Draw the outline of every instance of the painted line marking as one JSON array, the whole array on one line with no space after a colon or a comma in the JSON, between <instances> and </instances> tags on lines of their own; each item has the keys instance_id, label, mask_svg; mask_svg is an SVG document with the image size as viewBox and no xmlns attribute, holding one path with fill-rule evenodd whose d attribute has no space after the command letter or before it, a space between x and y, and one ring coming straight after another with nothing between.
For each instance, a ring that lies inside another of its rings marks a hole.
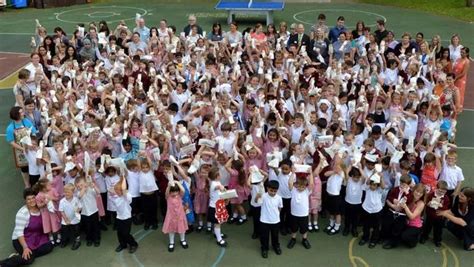
<instances>
[{"instance_id":1,"label":"painted line marking","mask_svg":"<svg viewBox=\"0 0 474 267\"><path fill-rule=\"evenodd\" d=\"M457 256L454 252L446 243L442 242L443 247L450 253L454 260L454 267L458 267L460 266L459 262L459 258ZM444 248L443 251L444 253Z\"/></svg>"},{"instance_id":2,"label":"painted line marking","mask_svg":"<svg viewBox=\"0 0 474 267\"><path fill-rule=\"evenodd\" d=\"M353 250L354 242L358 239L356 238L352 238L349 244L349 248L348 252L349 256L349 259L353 267L357 267L358 266L357 261L361 263L364 267L369 267L369 264L362 258L358 256L354 256L353 254Z\"/></svg>"},{"instance_id":3,"label":"painted line marking","mask_svg":"<svg viewBox=\"0 0 474 267\"><path fill-rule=\"evenodd\" d=\"M2 32L4 33L0 33L0 35L29 35L33 36L36 34L34 33L10 33Z\"/></svg>"},{"instance_id":4,"label":"painted line marking","mask_svg":"<svg viewBox=\"0 0 474 267\"><path fill-rule=\"evenodd\" d=\"M213 264L212 267L217 267L223 258L225 254L226 250L226 249L222 247L220 251L220 253L216 260Z\"/></svg>"},{"instance_id":5,"label":"painted line marking","mask_svg":"<svg viewBox=\"0 0 474 267\"><path fill-rule=\"evenodd\" d=\"M301 15L306 13L317 12L322 12L327 11L332 12L330 11L338 12L342 11L343 12L364 13L362 14L377 16L377 17L381 17L385 22L388 21L386 17L382 15L377 13L359 10L339 9L315 9L313 10L307 10L295 13L293 16L293 19L301 23L303 23L309 25L314 25L314 23L313 22L309 23L303 20L298 19L297 17ZM365 25L368 27L372 27L376 26L376 24L373 24L369 25Z\"/></svg>"},{"instance_id":6,"label":"painted line marking","mask_svg":"<svg viewBox=\"0 0 474 267\"><path fill-rule=\"evenodd\" d=\"M462 149L467 150L474 150L474 147L468 147L458 146L457 149L459 149L464 150Z\"/></svg>"},{"instance_id":7,"label":"painted line marking","mask_svg":"<svg viewBox=\"0 0 474 267\"><path fill-rule=\"evenodd\" d=\"M72 13L70 12L78 11L94 9L103 9L120 8L137 10L142 12L141 16L143 16L147 15L148 11L146 9L134 7L126 6L118 6L120 7L112 6L90 6L92 7L83 8L79 8L67 10L57 13L55 15L56 20L67 23L82 23L85 21L78 21L64 20L60 18L62 16L67 13ZM126 21L135 19L135 16L134 18L111 20L107 22L111 23L118 22L122 20ZM98 11L93 11L96 12Z\"/></svg>"},{"instance_id":8,"label":"painted line marking","mask_svg":"<svg viewBox=\"0 0 474 267\"><path fill-rule=\"evenodd\" d=\"M147 236L151 233L154 232L150 230L146 231L143 229L141 229L139 230L133 234L132 234L135 239L136 237L136 242L138 243ZM139 267L144 267L144 266L138 258L135 253L131 255L133 259ZM119 260L121 265L127 267L128 267L124 259L123 255L123 251L121 251L119 255ZM139 237L138 237L144 230L146 232Z\"/></svg>"}]
</instances>

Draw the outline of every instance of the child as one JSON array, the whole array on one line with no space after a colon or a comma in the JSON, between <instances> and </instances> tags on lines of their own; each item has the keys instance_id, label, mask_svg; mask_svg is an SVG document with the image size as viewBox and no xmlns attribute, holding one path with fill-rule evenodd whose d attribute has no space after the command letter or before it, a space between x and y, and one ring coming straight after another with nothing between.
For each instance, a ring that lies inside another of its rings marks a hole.
<instances>
[{"instance_id":1,"label":"child","mask_svg":"<svg viewBox=\"0 0 474 267\"><path fill-rule=\"evenodd\" d=\"M225 166L230 175L229 189L236 189L238 197L236 198L232 198L230 201L233 207L233 215L229 222L230 223L236 221L239 226L247 221L246 213L243 206L243 202L248 199L250 193L250 189L247 182L247 177L244 170L242 160L235 160L229 159Z\"/></svg>"},{"instance_id":2,"label":"child","mask_svg":"<svg viewBox=\"0 0 474 267\"><path fill-rule=\"evenodd\" d=\"M37 183L41 176L44 171L44 167L40 164L39 163L37 158L38 144L37 138L35 136L31 136L31 146L26 146L26 154L25 152L26 159L28 163L29 181L29 186L33 186Z\"/></svg>"},{"instance_id":3,"label":"child","mask_svg":"<svg viewBox=\"0 0 474 267\"><path fill-rule=\"evenodd\" d=\"M441 163L439 159L434 153L430 152L428 152L424 157L424 164L422 169L421 182L425 187L427 193L429 193L435 190L436 190L437 181L439 174L440 169L441 171Z\"/></svg>"},{"instance_id":4,"label":"child","mask_svg":"<svg viewBox=\"0 0 474 267\"><path fill-rule=\"evenodd\" d=\"M444 222L443 217L437 215L436 212L439 211L449 210L450 204L449 198L446 194L448 185L445 181L437 181L437 188L428 194L427 200L426 202L427 206L426 211L426 220L424 221L423 232L420 239L420 243L424 244L428 238L431 231L433 228L433 240L436 247L440 247L442 239L442 231Z\"/></svg>"},{"instance_id":5,"label":"child","mask_svg":"<svg viewBox=\"0 0 474 267\"><path fill-rule=\"evenodd\" d=\"M61 199L59 205L59 209L58 209L61 214L62 218L61 225L62 223L61 231L62 235L61 248L65 248L70 240L74 242L71 248L72 250L76 250L81 246L80 237L80 223L81 217L80 212L82 207L80 202L78 198L74 194L75 187L71 184L67 184L64 188L64 198Z\"/></svg>"},{"instance_id":6,"label":"child","mask_svg":"<svg viewBox=\"0 0 474 267\"><path fill-rule=\"evenodd\" d=\"M359 240L359 245L362 246L370 241L369 248L374 248L376 245L379 239L380 228L382 211L383 207L382 198L384 183L383 179L376 173L368 178L367 185L365 189L366 194L362 206L364 218L363 229L363 235L360 241ZM372 228L372 233L369 232Z\"/></svg>"},{"instance_id":7,"label":"child","mask_svg":"<svg viewBox=\"0 0 474 267\"><path fill-rule=\"evenodd\" d=\"M357 228L359 220L359 215L361 212L361 208L363 192L363 187L365 183L365 179L362 174L359 168L353 166L348 168L348 172L345 179L347 184L346 186L345 203L345 221L344 226L343 235L346 236L351 232L354 238L358 236Z\"/></svg>"},{"instance_id":8,"label":"child","mask_svg":"<svg viewBox=\"0 0 474 267\"><path fill-rule=\"evenodd\" d=\"M127 168L127 178L128 190L132 198L132 220L135 225L141 224L139 217L142 205L141 201L140 186L140 165L138 161L134 159L132 159L126 162Z\"/></svg>"},{"instance_id":9,"label":"child","mask_svg":"<svg viewBox=\"0 0 474 267\"><path fill-rule=\"evenodd\" d=\"M280 219L280 212L283 207L283 201L281 196L277 194L279 187L279 182L276 180L269 180L267 187L267 193L262 194L258 193L256 196L257 201L262 197L262 202L260 220L260 224L261 226L259 231L261 247L261 253L263 258L268 258L269 243L270 233L271 235L272 246L278 256L282 253L279 242L279 237L278 235Z\"/></svg>"},{"instance_id":10,"label":"child","mask_svg":"<svg viewBox=\"0 0 474 267\"><path fill-rule=\"evenodd\" d=\"M115 167L111 166L107 166L104 173L105 175L104 179L105 179L106 186L107 190L107 207L108 215L109 213L111 219L115 218L116 208L113 203L113 198L115 197L115 193L114 186L120 181L120 177L117 175L117 171ZM114 220L113 229L115 230L116 226L115 222Z\"/></svg>"},{"instance_id":11,"label":"child","mask_svg":"<svg viewBox=\"0 0 474 267\"><path fill-rule=\"evenodd\" d=\"M116 215L117 235L119 244L115 250L115 252L120 252L129 246L129 253L133 253L137 251L138 245L133 236L130 234L132 222L131 215L131 205L132 199L130 195L127 191L126 179L122 176L119 181L114 187L115 193L115 197L112 198L113 203L116 208Z\"/></svg>"},{"instance_id":12,"label":"child","mask_svg":"<svg viewBox=\"0 0 474 267\"><path fill-rule=\"evenodd\" d=\"M260 220L261 212L262 200L261 196L263 195L265 191L264 184L265 179L257 182L252 183L252 181L250 177L249 177L248 181L247 179L248 184L251 188L250 213L251 211L253 222L253 228L252 239L257 239L259 236L260 229L261 225Z\"/></svg>"},{"instance_id":13,"label":"child","mask_svg":"<svg viewBox=\"0 0 474 267\"><path fill-rule=\"evenodd\" d=\"M280 162L279 167L280 165L280 170L271 170L270 173L273 174L269 176L269 180L277 180L279 183L278 191L278 195L282 197L283 203L283 207L280 213L280 230L282 235L285 235L290 232L290 227L291 205L291 192L288 186L289 179L290 179L292 164L291 160L287 159Z\"/></svg>"},{"instance_id":14,"label":"child","mask_svg":"<svg viewBox=\"0 0 474 267\"><path fill-rule=\"evenodd\" d=\"M188 228L185 211L182 202L182 196L185 194L183 186L178 182L174 180L170 181L166 190L167 210L166 216L164 222L162 232L169 235L169 242L168 251L173 253L174 249L174 238L176 233L179 233L181 246L185 249L187 249L188 245L185 238L185 233Z\"/></svg>"},{"instance_id":15,"label":"child","mask_svg":"<svg viewBox=\"0 0 474 267\"><path fill-rule=\"evenodd\" d=\"M439 180L446 181L448 185L447 192L449 198L451 203L453 203L453 197L458 195L460 191L462 183L464 179L463 173L461 168L456 165L457 157L457 153L454 151L449 151L447 155L445 155L443 160L442 169Z\"/></svg>"},{"instance_id":16,"label":"child","mask_svg":"<svg viewBox=\"0 0 474 267\"><path fill-rule=\"evenodd\" d=\"M313 172L313 186L311 189L311 193L309 197L309 206L308 227L309 232L319 232L318 219L318 215L321 209L322 191L322 183L319 174L324 162L322 159L320 162L316 168Z\"/></svg>"},{"instance_id":17,"label":"child","mask_svg":"<svg viewBox=\"0 0 474 267\"><path fill-rule=\"evenodd\" d=\"M326 190L328 194L327 199L327 208L330 215L330 222L325 231L330 235L334 235L340 232L341 219L341 215L343 206L341 192L342 185L345 175L344 175L342 159L336 154L334 161L334 165L333 170L326 171L325 176L328 176L327 185Z\"/></svg>"},{"instance_id":18,"label":"child","mask_svg":"<svg viewBox=\"0 0 474 267\"><path fill-rule=\"evenodd\" d=\"M202 165L199 170L194 177L195 183L194 200L193 204L196 215L198 218L198 225L196 231L199 232L203 230L204 219L207 212L208 203L209 199L209 193L206 187L207 185L207 181L209 169L208 165ZM211 225L209 221L209 233L211 229Z\"/></svg>"},{"instance_id":19,"label":"child","mask_svg":"<svg viewBox=\"0 0 474 267\"><path fill-rule=\"evenodd\" d=\"M151 162L149 158L145 159L142 159L140 163L141 170L139 175L139 188L141 195L141 199L144 216L144 229L147 230L151 227L155 231L158 227L158 221L157 217L158 201L157 195L158 191L158 187L155 180L155 177L151 169Z\"/></svg>"},{"instance_id":20,"label":"child","mask_svg":"<svg viewBox=\"0 0 474 267\"><path fill-rule=\"evenodd\" d=\"M220 182L219 168L213 167L209 172L209 177L210 183L209 187L210 197L209 206L207 214L207 219L208 223L210 222L214 224L214 233L217 240L217 244L222 247L227 247L227 242L222 238L225 237L221 232L221 225L218 221L216 217L216 203L219 198L219 192L225 191L225 188Z\"/></svg>"},{"instance_id":21,"label":"child","mask_svg":"<svg viewBox=\"0 0 474 267\"><path fill-rule=\"evenodd\" d=\"M34 188L38 193L36 196L36 200L38 208L40 208L43 225L43 230L45 234L49 234L50 241L54 246L55 244L59 245L61 241L61 236L59 232L60 228L60 219L57 213L59 199L58 195L56 191L51 185L51 183L46 179L45 178L38 180Z\"/></svg>"},{"instance_id":22,"label":"child","mask_svg":"<svg viewBox=\"0 0 474 267\"><path fill-rule=\"evenodd\" d=\"M95 247L100 246L100 238L99 215L96 197L99 191L96 187L95 184L90 181L86 181L86 178L81 176L75 180L75 184L78 191L77 195L80 201L82 207L81 212L81 222L84 226L86 234L86 246L92 246L93 243Z\"/></svg>"},{"instance_id":23,"label":"child","mask_svg":"<svg viewBox=\"0 0 474 267\"><path fill-rule=\"evenodd\" d=\"M296 236L298 229L302 237L302 244L306 249L310 249L311 245L307 239L308 229L307 225L309 212L309 197L311 193L313 186L313 176L311 171L308 178L310 179L309 184L307 178L298 177L295 184L295 180L296 174L291 174L289 182L289 188L291 191L292 196L291 199L291 238L287 246L289 249L293 248L296 242Z\"/></svg>"}]
</instances>

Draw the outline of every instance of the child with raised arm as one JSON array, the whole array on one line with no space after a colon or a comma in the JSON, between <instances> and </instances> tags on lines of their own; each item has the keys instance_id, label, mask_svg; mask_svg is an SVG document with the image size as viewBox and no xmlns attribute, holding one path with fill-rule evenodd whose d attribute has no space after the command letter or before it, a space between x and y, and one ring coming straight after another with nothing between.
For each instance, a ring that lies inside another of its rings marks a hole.
<instances>
[{"instance_id":1,"label":"child with raised arm","mask_svg":"<svg viewBox=\"0 0 474 267\"><path fill-rule=\"evenodd\" d=\"M309 197L311 193L313 186L314 181L311 169L308 176L304 173L299 173L298 176L294 173L291 175L288 184L292 196L291 199L291 238L287 246L289 249L293 248L296 242L296 236L298 229L302 237L302 244L306 249L310 249L311 245L307 239L308 231L307 225L309 212Z\"/></svg>"},{"instance_id":2,"label":"child with raised arm","mask_svg":"<svg viewBox=\"0 0 474 267\"><path fill-rule=\"evenodd\" d=\"M282 253L280 246L279 240L279 236L280 212L283 207L283 201L281 196L277 194L279 187L279 182L276 180L270 180L267 185L267 192L263 194L259 193L256 196L256 202L261 198L262 200L260 220L260 228L259 232L261 247L261 254L263 258L268 258L269 242L270 234L271 236L272 246L278 256Z\"/></svg>"},{"instance_id":3,"label":"child with raised arm","mask_svg":"<svg viewBox=\"0 0 474 267\"><path fill-rule=\"evenodd\" d=\"M185 191L181 183L177 181L171 180L168 184L165 195L166 195L167 205L167 211L162 230L164 233L169 235L169 242L168 251L173 253L174 249L174 240L176 232L180 235L180 240L181 246L185 249L189 248L185 238L185 234L188 228L185 211L182 202L182 196L184 195Z\"/></svg>"},{"instance_id":4,"label":"child with raised arm","mask_svg":"<svg viewBox=\"0 0 474 267\"><path fill-rule=\"evenodd\" d=\"M87 181L85 177L81 176L75 179L75 184L77 192L78 197L82 207L81 212L81 222L83 225L86 232L86 246L92 246L93 243L95 247L100 246L100 241L101 237L100 235L99 212L96 197L99 193L98 189L92 181Z\"/></svg>"},{"instance_id":5,"label":"child with raised arm","mask_svg":"<svg viewBox=\"0 0 474 267\"><path fill-rule=\"evenodd\" d=\"M61 248L66 247L70 240L73 242L71 249L76 250L81 246L80 237L80 224L81 218L80 211L82 206L78 198L74 194L75 187L71 184L64 185L64 198L60 199L58 211L61 213L62 220L61 221L61 233L62 238L61 243Z\"/></svg>"},{"instance_id":6,"label":"child with raised arm","mask_svg":"<svg viewBox=\"0 0 474 267\"><path fill-rule=\"evenodd\" d=\"M381 221L382 215L382 210L384 205L382 201L383 190L384 186L384 181L379 174L375 172L370 176L367 179L366 187L364 189L366 194L362 206L364 219L363 228L363 235L360 241L359 240L359 245L362 246L368 242L369 242L369 248L374 248L379 240L380 228Z\"/></svg>"},{"instance_id":7,"label":"child with raised arm","mask_svg":"<svg viewBox=\"0 0 474 267\"><path fill-rule=\"evenodd\" d=\"M132 224L131 207L132 197L127 191L127 186L125 177L122 175L119 182L114 186L115 193L115 197L112 198L113 203L116 208L116 221L117 235L119 244L115 250L116 252L120 252L125 249L129 246L129 253L133 253L138 249L138 244L130 233Z\"/></svg>"}]
</instances>

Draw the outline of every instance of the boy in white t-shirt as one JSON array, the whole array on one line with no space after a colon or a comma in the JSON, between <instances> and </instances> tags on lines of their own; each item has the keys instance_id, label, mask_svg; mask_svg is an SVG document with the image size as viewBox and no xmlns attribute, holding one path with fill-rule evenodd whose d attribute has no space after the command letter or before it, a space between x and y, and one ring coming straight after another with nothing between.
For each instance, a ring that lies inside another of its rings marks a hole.
<instances>
[{"instance_id":1,"label":"boy in white t-shirt","mask_svg":"<svg viewBox=\"0 0 474 267\"><path fill-rule=\"evenodd\" d=\"M61 234L62 238L61 245L62 248L66 247L69 241L73 241L74 242L71 248L72 250L76 250L81 246L80 237L80 224L81 218L80 211L82 206L78 198L74 194L75 187L71 184L66 184L64 187L64 198L61 199L59 203L59 208L58 210L61 214L62 219L61 222Z\"/></svg>"},{"instance_id":2,"label":"boy in white t-shirt","mask_svg":"<svg viewBox=\"0 0 474 267\"><path fill-rule=\"evenodd\" d=\"M282 210L280 214L280 230L282 235L286 235L290 230L291 205L291 192L288 186L288 182L290 178L292 168L292 164L291 160L287 159L280 162L280 169L271 169L269 172L269 180L276 180L279 182L278 195L282 197L283 202L283 206Z\"/></svg>"},{"instance_id":3,"label":"boy in white t-shirt","mask_svg":"<svg viewBox=\"0 0 474 267\"><path fill-rule=\"evenodd\" d=\"M307 239L308 229L309 201L309 197L311 193L313 186L314 180L311 170L309 176L309 183L307 177L298 177L295 182L296 177L294 174L290 176L290 179L288 183L289 188L291 191L291 221L290 225L291 229L291 238L287 246L289 249L293 248L296 242L296 237L298 229L302 237L302 244L306 249L310 249L311 245Z\"/></svg>"},{"instance_id":4,"label":"boy in white t-shirt","mask_svg":"<svg viewBox=\"0 0 474 267\"><path fill-rule=\"evenodd\" d=\"M271 233L272 246L278 256L281 254L281 250L279 242L279 232L280 216L280 212L283 207L283 201L281 196L277 194L279 187L279 182L275 180L268 181L267 192L262 195L259 192L256 197L256 201L262 198L261 212L260 217L260 234L259 232L261 247L262 258L268 258L269 242L269 238Z\"/></svg>"}]
</instances>

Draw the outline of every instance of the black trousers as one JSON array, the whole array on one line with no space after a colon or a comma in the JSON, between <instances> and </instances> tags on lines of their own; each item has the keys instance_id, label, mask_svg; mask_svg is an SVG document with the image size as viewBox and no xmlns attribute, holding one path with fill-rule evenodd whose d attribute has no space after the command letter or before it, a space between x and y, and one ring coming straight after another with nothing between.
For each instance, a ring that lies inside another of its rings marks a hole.
<instances>
[{"instance_id":1,"label":"black trousers","mask_svg":"<svg viewBox=\"0 0 474 267\"><path fill-rule=\"evenodd\" d=\"M133 236L130 234L131 230L132 221L130 217L129 219L124 220L116 219L117 231L117 235L119 243L124 249L128 246L126 245L134 246L138 246L138 245Z\"/></svg>"},{"instance_id":2,"label":"black trousers","mask_svg":"<svg viewBox=\"0 0 474 267\"><path fill-rule=\"evenodd\" d=\"M406 226L406 221L407 217L403 215L399 215L395 214L389 210L387 209L386 209L383 214L382 218L381 237L382 239L395 241L399 239L401 234Z\"/></svg>"},{"instance_id":3,"label":"black trousers","mask_svg":"<svg viewBox=\"0 0 474 267\"><path fill-rule=\"evenodd\" d=\"M433 238L434 242L441 242L442 240L442 233L444 221L442 218L436 219L431 218L427 215L426 219L423 224L422 237L423 238L427 240L432 229L433 231Z\"/></svg>"},{"instance_id":4,"label":"black trousers","mask_svg":"<svg viewBox=\"0 0 474 267\"><path fill-rule=\"evenodd\" d=\"M371 243L376 242L378 242L380 233L381 216L382 212L373 213L369 213L364 210L363 211L363 234L362 239L368 241L370 240Z\"/></svg>"},{"instance_id":5,"label":"black trousers","mask_svg":"<svg viewBox=\"0 0 474 267\"><path fill-rule=\"evenodd\" d=\"M147 225L154 225L158 223L157 213L158 207L158 199L157 192L155 192L151 194L141 194L141 198L142 208L144 215L144 223Z\"/></svg>"},{"instance_id":6,"label":"black trousers","mask_svg":"<svg viewBox=\"0 0 474 267\"><path fill-rule=\"evenodd\" d=\"M350 230L356 230L358 226L359 220L359 215L362 209L360 204L352 204L345 202L345 207L344 224L344 228Z\"/></svg>"},{"instance_id":7,"label":"black trousers","mask_svg":"<svg viewBox=\"0 0 474 267\"><path fill-rule=\"evenodd\" d=\"M105 224L110 224L111 220L111 215L109 211L107 209L107 192L103 193L99 193L101 194L102 203L105 210L105 213L104 217L101 218L101 222L103 220Z\"/></svg>"},{"instance_id":8,"label":"black trousers","mask_svg":"<svg viewBox=\"0 0 474 267\"><path fill-rule=\"evenodd\" d=\"M274 249L280 247L279 238L279 223L273 224L269 224L260 222L260 229L259 233L260 237L261 249L266 251L269 250L269 240L271 234L271 240L272 246Z\"/></svg>"},{"instance_id":9,"label":"black trousers","mask_svg":"<svg viewBox=\"0 0 474 267\"><path fill-rule=\"evenodd\" d=\"M143 205L141 199L143 198L140 196L138 197L133 197L132 200L131 207L132 209L131 214L132 212L132 217L136 217L138 215L142 213Z\"/></svg>"},{"instance_id":10,"label":"black trousers","mask_svg":"<svg viewBox=\"0 0 474 267\"><path fill-rule=\"evenodd\" d=\"M29 182L31 187L37 183L40 178L40 175L29 175Z\"/></svg>"},{"instance_id":11,"label":"black trousers","mask_svg":"<svg viewBox=\"0 0 474 267\"><path fill-rule=\"evenodd\" d=\"M290 230L291 224L290 226L291 220L291 198L285 199L287 198L283 198L283 207L280 212L280 228L288 230Z\"/></svg>"},{"instance_id":12,"label":"black trousers","mask_svg":"<svg viewBox=\"0 0 474 267\"><path fill-rule=\"evenodd\" d=\"M86 241L91 242L99 242L101 238L100 234L99 219L98 212L95 213L89 216L86 216L82 215L81 223L84 225L84 229L86 233Z\"/></svg>"},{"instance_id":13,"label":"black trousers","mask_svg":"<svg viewBox=\"0 0 474 267\"><path fill-rule=\"evenodd\" d=\"M471 221L467 226L463 227L452 222L448 222L447 225L448 230L459 239L463 241L463 245L466 250L473 244L474 244L474 221Z\"/></svg>"},{"instance_id":14,"label":"black trousers","mask_svg":"<svg viewBox=\"0 0 474 267\"><path fill-rule=\"evenodd\" d=\"M421 227L417 228L418 227L407 226L401 235L401 241L405 244L410 248L415 248L418 243L420 236L422 232L422 228Z\"/></svg>"},{"instance_id":15,"label":"black trousers","mask_svg":"<svg viewBox=\"0 0 474 267\"><path fill-rule=\"evenodd\" d=\"M250 206L251 214L252 212L253 228L253 233L255 234L259 234L259 230L261 222L260 223L261 207L258 207Z\"/></svg>"},{"instance_id":16,"label":"black trousers","mask_svg":"<svg viewBox=\"0 0 474 267\"><path fill-rule=\"evenodd\" d=\"M79 224L69 225L61 225L61 242L69 243L67 242L72 241L80 240L80 224L78 223Z\"/></svg>"},{"instance_id":17,"label":"black trousers","mask_svg":"<svg viewBox=\"0 0 474 267\"><path fill-rule=\"evenodd\" d=\"M18 240L17 239L12 241L13 246L16 251L17 251L19 255L14 256L1 261L0 262L0 266L11 267L27 265L28 265L32 264L37 257L40 257L50 253L53 250L54 246L49 242L46 243L32 251L32 253L29 259L27 260L23 259L22 255L23 251L23 248Z\"/></svg>"}]
</instances>

